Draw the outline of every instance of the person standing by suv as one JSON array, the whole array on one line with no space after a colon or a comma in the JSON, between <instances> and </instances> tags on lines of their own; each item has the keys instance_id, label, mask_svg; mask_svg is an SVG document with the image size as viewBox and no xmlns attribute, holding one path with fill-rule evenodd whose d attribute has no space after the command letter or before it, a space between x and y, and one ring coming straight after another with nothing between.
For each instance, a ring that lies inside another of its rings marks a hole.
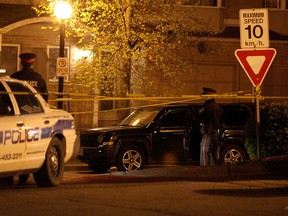
<instances>
[{"instance_id":1,"label":"person standing by suv","mask_svg":"<svg viewBox=\"0 0 288 216\"><path fill-rule=\"evenodd\" d=\"M200 165L204 166L209 165L215 165L215 160L213 152L213 150L218 139L222 126L222 110L220 106L216 103L215 98L210 98L205 101L205 102L200 110L200 128L202 135L202 139L200 145ZM215 93L217 92L213 89L204 87L202 92L201 95L217 94Z\"/></svg>"},{"instance_id":2,"label":"person standing by suv","mask_svg":"<svg viewBox=\"0 0 288 216\"><path fill-rule=\"evenodd\" d=\"M45 100L47 103L48 97L48 93L46 81L42 78L40 74L34 71L32 67L34 64L36 56L34 53L23 53L19 55L19 56L21 60L22 70L16 72L11 75L11 78L13 78L26 81L27 82L35 88L42 96Z\"/></svg>"}]
</instances>

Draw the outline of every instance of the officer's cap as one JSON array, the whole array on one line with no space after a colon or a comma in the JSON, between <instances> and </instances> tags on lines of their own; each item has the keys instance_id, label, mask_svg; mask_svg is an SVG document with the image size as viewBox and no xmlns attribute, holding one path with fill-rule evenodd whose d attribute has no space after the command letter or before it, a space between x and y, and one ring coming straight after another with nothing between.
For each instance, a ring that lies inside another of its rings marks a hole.
<instances>
[{"instance_id":1,"label":"officer's cap","mask_svg":"<svg viewBox=\"0 0 288 216\"><path fill-rule=\"evenodd\" d=\"M211 94L215 94L216 92L217 91L211 88L203 87L203 92L200 94L204 95Z\"/></svg>"},{"instance_id":2,"label":"officer's cap","mask_svg":"<svg viewBox=\"0 0 288 216\"><path fill-rule=\"evenodd\" d=\"M35 61L36 55L33 53L23 53L18 56L20 57L22 62L31 63L33 63Z\"/></svg>"}]
</instances>

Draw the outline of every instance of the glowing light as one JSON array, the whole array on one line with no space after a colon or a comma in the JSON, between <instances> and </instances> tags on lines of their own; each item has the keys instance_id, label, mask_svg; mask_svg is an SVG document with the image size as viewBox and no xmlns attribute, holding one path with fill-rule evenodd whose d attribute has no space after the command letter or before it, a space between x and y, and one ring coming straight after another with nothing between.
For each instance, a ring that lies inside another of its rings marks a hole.
<instances>
[{"instance_id":1,"label":"glowing light","mask_svg":"<svg viewBox=\"0 0 288 216\"><path fill-rule=\"evenodd\" d=\"M79 55L82 57L87 58L91 55L91 51L87 50L79 50Z\"/></svg>"},{"instance_id":2,"label":"glowing light","mask_svg":"<svg viewBox=\"0 0 288 216\"><path fill-rule=\"evenodd\" d=\"M71 17L72 11L72 7L68 2L62 1L57 1L56 6L55 4L54 12L57 18L62 19L67 19Z\"/></svg>"},{"instance_id":3,"label":"glowing light","mask_svg":"<svg viewBox=\"0 0 288 216\"><path fill-rule=\"evenodd\" d=\"M132 126L136 126L140 121L140 119L135 120L132 124Z\"/></svg>"},{"instance_id":4,"label":"glowing light","mask_svg":"<svg viewBox=\"0 0 288 216\"><path fill-rule=\"evenodd\" d=\"M86 60L91 60L92 58L92 52L88 50L84 50L74 47L72 50L72 54L74 59L77 60L85 59Z\"/></svg>"}]
</instances>

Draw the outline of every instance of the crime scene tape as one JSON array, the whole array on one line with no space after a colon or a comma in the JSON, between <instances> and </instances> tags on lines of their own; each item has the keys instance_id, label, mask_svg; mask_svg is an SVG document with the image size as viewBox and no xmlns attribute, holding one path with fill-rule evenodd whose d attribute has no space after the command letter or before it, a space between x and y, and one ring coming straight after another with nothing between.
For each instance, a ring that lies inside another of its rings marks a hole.
<instances>
[{"instance_id":1,"label":"crime scene tape","mask_svg":"<svg viewBox=\"0 0 288 216\"><path fill-rule=\"evenodd\" d=\"M224 99L224 100L228 99L247 100L247 99L252 101L256 99L263 100L288 100L288 96L265 96L249 94L244 94L244 91L239 91L237 92L233 92L221 94L197 95L192 95L170 96L149 96L133 94L127 94L127 96L123 97L100 96L95 94L75 93L68 93L50 92L48 93L49 97L48 101L49 105L53 106L53 103L60 101L71 103L73 102L90 101L136 101L149 102L152 104L137 106L132 106L114 109L104 110L100 112L106 112L135 109L141 107L145 107L162 106L172 104L182 103L202 102L201 100L208 98ZM75 114L81 114L96 113L100 111L98 110L74 111L70 110L70 113ZM21 95L34 94L36 93L18 92L13 92L14 95ZM12 94L12 92L4 92L0 91L0 95L3 94Z\"/></svg>"}]
</instances>

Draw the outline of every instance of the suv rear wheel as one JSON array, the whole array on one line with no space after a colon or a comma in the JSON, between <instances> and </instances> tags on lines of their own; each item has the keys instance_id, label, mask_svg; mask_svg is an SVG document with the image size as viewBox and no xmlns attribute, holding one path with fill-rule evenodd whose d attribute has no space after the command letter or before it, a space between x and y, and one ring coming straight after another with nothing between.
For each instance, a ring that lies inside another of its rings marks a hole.
<instances>
[{"instance_id":1,"label":"suv rear wheel","mask_svg":"<svg viewBox=\"0 0 288 216\"><path fill-rule=\"evenodd\" d=\"M225 147L223 151L221 153L220 160L220 164L227 165L231 165L239 163L247 160L247 157L245 152L242 148L237 145L233 145L233 144Z\"/></svg>"},{"instance_id":2,"label":"suv rear wheel","mask_svg":"<svg viewBox=\"0 0 288 216\"><path fill-rule=\"evenodd\" d=\"M116 165L117 169L121 171L126 171L135 170L139 169L144 168L144 164L145 158L143 150L139 147L138 146L126 145L121 149L117 158Z\"/></svg>"}]
</instances>

